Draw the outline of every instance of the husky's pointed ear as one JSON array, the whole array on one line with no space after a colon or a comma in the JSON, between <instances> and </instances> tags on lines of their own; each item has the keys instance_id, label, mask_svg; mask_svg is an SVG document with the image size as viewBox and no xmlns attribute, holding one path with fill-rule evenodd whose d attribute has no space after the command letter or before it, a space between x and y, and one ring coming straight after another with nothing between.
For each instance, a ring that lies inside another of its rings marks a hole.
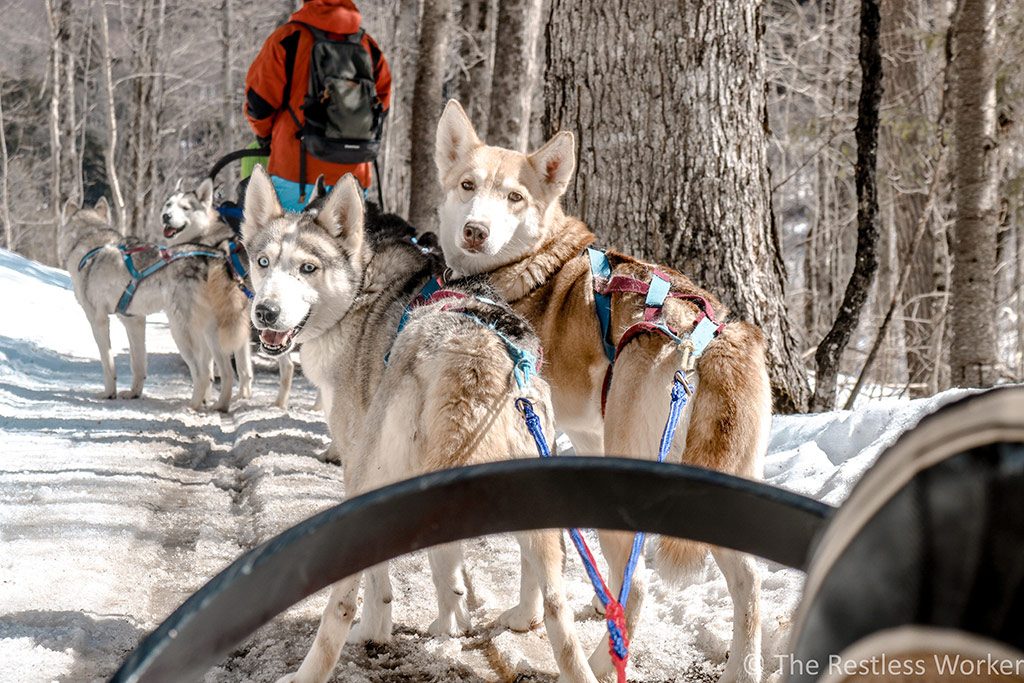
<instances>
[{"instance_id":1,"label":"husky's pointed ear","mask_svg":"<svg viewBox=\"0 0 1024 683\"><path fill-rule=\"evenodd\" d=\"M205 178L196 190L196 195L199 201L208 209L212 207L214 195L214 188L212 178Z\"/></svg>"},{"instance_id":2,"label":"husky's pointed ear","mask_svg":"<svg viewBox=\"0 0 1024 683\"><path fill-rule=\"evenodd\" d=\"M110 214L110 209L106 197L101 197L94 206L94 211L98 214L105 220L109 220Z\"/></svg>"},{"instance_id":3,"label":"husky's pointed ear","mask_svg":"<svg viewBox=\"0 0 1024 683\"><path fill-rule=\"evenodd\" d=\"M553 192L555 197L561 197L566 190L574 172L576 163L575 150L575 142L573 133L566 131L560 131L538 150L528 156L529 162L540 175L547 192Z\"/></svg>"},{"instance_id":4,"label":"husky's pointed ear","mask_svg":"<svg viewBox=\"0 0 1024 683\"><path fill-rule=\"evenodd\" d=\"M173 193L177 193L181 192L181 190L183 183L183 178L179 177L176 182L175 186L174 187Z\"/></svg>"},{"instance_id":5,"label":"husky's pointed ear","mask_svg":"<svg viewBox=\"0 0 1024 683\"><path fill-rule=\"evenodd\" d=\"M435 150L435 163L437 167L439 176L442 182L458 161L465 158L472 151L483 144L477 135L468 116L457 100L451 99L447 104L438 123Z\"/></svg>"},{"instance_id":6,"label":"husky's pointed ear","mask_svg":"<svg viewBox=\"0 0 1024 683\"><path fill-rule=\"evenodd\" d=\"M80 207L73 198L69 198L65 203L62 209L61 216L61 223L67 223L70 219L80 208Z\"/></svg>"},{"instance_id":7,"label":"husky's pointed ear","mask_svg":"<svg viewBox=\"0 0 1024 683\"><path fill-rule=\"evenodd\" d=\"M339 240L349 253L359 252L363 239L364 217L363 194L362 189L352 174L347 174L335 184L314 220L332 236Z\"/></svg>"},{"instance_id":8,"label":"husky's pointed ear","mask_svg":"<svg viewBox=\"0 0 1024 683\"><path fill-rule=\"evenodd\" d=\"M271 180L261 165L257 164L254 168L246 190L242 229L243 241L249 241L272 221L277 218L281 217L284 213Z\"/></svg>"}]
</instances>

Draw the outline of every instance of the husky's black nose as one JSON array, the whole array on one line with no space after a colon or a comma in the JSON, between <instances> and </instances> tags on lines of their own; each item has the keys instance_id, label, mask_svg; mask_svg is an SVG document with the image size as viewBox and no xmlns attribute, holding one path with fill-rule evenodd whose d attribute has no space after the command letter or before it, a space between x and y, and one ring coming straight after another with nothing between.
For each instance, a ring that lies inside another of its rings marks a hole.
<instances>
[{"instance_id":1,"label":"husky's black nose","mask_svg":"<svg viewBox=\"0 0 1024 683\"><path fill-rule=\"evenodd\" d=\"M468 248L473 249L477 249L482 246L489 236L489 230L487 226L482 223L476 222L467 222L464 227L463 236L464 245Z\"/></svg>"},{"instance_id":2,"label":"husky's black nose","mask_svg":"<svg viewBox=\"0 0 1024 683\"><path fill-rule=\"evenodd\" d=\"M256 319L260 323L266 325L272 325L278 320L280 313L280 307L276 302L270 301L263 301L255 306L254 310Z\"/></svg>"},{"instance_id":3,"label":"husky's black nose","mask_svg":"<svg viewBox=\"0 0 1024 683\"><path fill-rule=\"evenodd\" d=\"M168 224L172 218L170 214L168 213L163 213L161 217L164 224Z\"/></svg>"}]
</instances>

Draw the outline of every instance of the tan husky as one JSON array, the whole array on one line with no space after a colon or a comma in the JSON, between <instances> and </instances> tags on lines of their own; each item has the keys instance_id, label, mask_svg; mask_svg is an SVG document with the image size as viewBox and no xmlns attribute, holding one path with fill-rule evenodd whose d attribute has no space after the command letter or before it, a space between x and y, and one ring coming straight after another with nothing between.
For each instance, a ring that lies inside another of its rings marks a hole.
<instances>
[{"instance_id":1,"label":"tan husky","mask_svg":"<svg viewBox=\"0 0 1024 683\"><path fill-rule=\"evenodd\" d=\"M439 259L412 239L416 231L395 216L364 216L362 192L352 175L344 176L323 200L311 203L301 214L283 211L267 174L257 166L248 187L243 235L253 262L254 299L253 318L264 344L302 344L303 369L324 394L332 436L342 444L346 493L351 497L399 480L437 470L504 459L537 457L535 446L513 401L521 396L535 403L548 439L553 436L548 387L540 377L517 386L510 349L539 354L539 340L529 326L506 305L493 300L497 296L482 276L451 283L412 310L406 307L429 278ZM524 571L520 603L503 614L499 621L514 630L526 630L543 619L563 681L595 683L563 592L561 531L545 530L517 534ZM355 574L334 584L312 647L296 673L280 680L301 683L326 682L337 662L354 617L361 576ZM459 542L429 549L428 554L438 600L438 617L427 629L434 636L464 636L471 627ZM362 617L350 640L384 642L391 638L393 594L386 562L368 570Z\"/></svg>"},{"instance_id":2,"label":"tan husky","mask_svg":"<svg viewBox=\"0 0 1024 683\"><path fill-rule=\"evenodd\" d=\"M585 249L597 239L582 221L564 214L560 202L575 169L574 136L563 131L530 155L482 144L460 104L450 100L438 125L435 159L443 189L439 237L446 261L456 277L486 272L499 291L539 332L545 354L545 375L551 387L556 423L569 434L578 452L654 459L668 411L670 386L683 361L676 344L657 334L640 334L621 349L607 394L607 410L602 417L602 388L609 364L595 307L595 284ZM742 321L730 321L698 360L688 379L699 386L683 420L670 459L751 478L761 477L771 413L764 338L759 329ZM754 559L737 552L664 537L659 542L657 568L664 573L676 576L701 563L709 550L724 574L734 605L733 635L723 681L750 681L761 679L760 579ZM626 328L644 319L644 297L634 293L615 293L611 300L610 343L618 345ZM618 592L629 551L631 534L603 532L600 536L613 594ZM668 298L661 313L666 324L682 336L691 331L698 320L699 308L685 299ZM728 313L715 297L675 271L659 266L674 292L705 299L719 321ZM653 267L621 254L608 253L613 275L648 282ZM627 609L628 630L633 637L647 586L638 567ZM600 642L590 662L599 678L609 678L613 671L606 644Z\"/></svg>"}]
</instances>

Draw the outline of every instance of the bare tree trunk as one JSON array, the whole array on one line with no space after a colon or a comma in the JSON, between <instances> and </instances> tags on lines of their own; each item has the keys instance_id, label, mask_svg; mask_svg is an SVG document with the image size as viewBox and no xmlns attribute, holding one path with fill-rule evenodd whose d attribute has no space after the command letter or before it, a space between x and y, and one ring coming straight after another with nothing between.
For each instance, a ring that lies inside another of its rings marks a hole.
<instances>
[{"instance_id":1,"label":"bare tree trunk","mask_svg":"<svg viewBox=\"0 0 1024 683\"><path fill-rule=\"evenodd\" d=\"M104 150L104 158L107 181L111 191L112 211L115 227L122 234L126 234L125 203L121 188L116 161L116 156L118 141L118 129L110 47L108 19L106 5L106 0L96 0L99 14L101 61L100 67L103 79L107 134L107 143Z\"/></svg>"},{"instance_id":2,"label":"bare tree trunk","mask_svg":"<svg viewBox=\"0 0 1024 683\"><path fill-rule=\"evenodd\" d=\"M420 28L418 57L413 97L410 145L411 175L415 180L411 185L409 213L409 221L420 230L433 230L436 223L436 209L439 192L436 170L433 159L435 133L442 106L442 90L444 71L444 59L446 54L452 9L451 0L427 0L424 4Z\"/></svg>"},{"instance_id":3,"label":"bare tree trunk","mask_svg":"<svg viewBox=\"0 0 1024 683\"><path fill-rule=\"evenodd\" d=\"M548 27L545 82L547 132L563 128L579 135L579 168L566 199L567 208L591 225L604 244L675 267L720 296L736 316L760 325L769 339L769 365L777 411L798 411L806 405L807 381L785 307L783 266L770 200L770 180L767 171L765 73L761 46L762 24L760 0L724 0L712 3L665 3L658 0L635 0L627 8L598 9L587 0L553 0ZM651 93L651 100L638 105L639 92Z\"/></svg>"},{"instance_id":4,"label":"bare tree trunk","mask_svg":"<svg viewBox=\"0 0 1024 683\"><path fill-rule=\"evenodd\" d=\"M537 74L536 46L540 29L540 17L543 0L503 0L499 3L497 23L502 29L496 32L494 65L487 139L489 144L524 151L528 143L531 108Z\"/></svg>"},{"instance_id":5,"label":"bare tree trunk","mask_svg":"<svg viewBox=\"0 0 1024 683\"><path fill-rule=\"evenodd\" d=\"M235 130L236 120L235 87L233 70L234 52L233 44L234 40L234 0L222 0L222 30L223 96L222 143L224 152L234 149ZM227 171L222 180L228 185L235 177L235 166L231 166Z\"/></svg>"},{"instance_id":6,"label":"bare tree trunk","mask_svg":"<svg viewBox=\"0 0 1024 683\"><path fill-rule=\"evenodd\" d=\"M902 300L909 310L893 319L894 328L902 325L902 336L911 397L934 395L935 389L929 382L931 360L928 353L927 340L934 327L934 318L932 265L934 258L934 228L925 233L916 252L908 250L915 227L925 209L928 179L938 153L928 129L933 125L935 102L927 97L925 66L929 54L922 43L919 23L922 9L920 0L886 0L881 3L883 29L881 39L886 62L892 64L882 107L890 113L880 141L880 164L892 181L881 186L883 204L890 206L897 238L897 253L902 256L900 269L909 268ZM933 221L926 216L929 227Z\"/></svg>"},{"instance_id":7,"label":"bare tree trunk","mask_svg":"<svg viewBox=\"0 0 1024 683\"><path fill-rule=\"evenodd\" d=\"M60 224L62 199L61 185L62 153L60 115L61 68L61 43L60 32L61 22L60 11L56 5L56 0L45 0L50 33L50 59L48 79L50 83L49 118L49 127L51 158L50 181L50 206L54 229L53 234L55 247ZM51 253L57 253L55 248Z\"/></svg>"},{"instance_id":8,"label":"bare tree trunk","mask_svg":"<svg viewBox=\"0 0 1024 683\"><path fill-rule=\"evenodd\" d=\"M998 354L996 337L993 274L995 268L997 217L996 213L995 66L994 54L995 14L993 0L963 0L952 27L954 50L954 147L956 155L953 173L956 210L953 234L953 264L951 290L950 351L951 381L958 386L991 386L997 379Z\"/></svg>"},{"instance_id":9,"label":"bare tree trunk","mask_svg":"<svg viewBox=\"0 0 1024 683\"><path fill-rule=\"evenodd\" d=\"M880 13L878 0L861 0L861 13L859 59L861 71L861 90L855 135L857 140L857 159L855 174L858 201L857 222L857 245L855 265L834 323L815 353L817 369L815 388L811 403L812 412L832 409L835 405L837 376L843 352L856 328L878 267L879 222L876 178L879 117L879 108L882 92L882 63L879 37L880 27Z\"/></svg>"},{"instance_id":10,"label":"bare tree trunk","mask_svg":"<svg viewBox=\"0 0 1024 683\"><path fill-rule=\"evenodd\" d=\"M13 250L13 227L11 221L9 197L9 158L6 140L6 122L4 116L2 99L3 93L3 83L0 79L0 219L3 223L4 229L4 245L7 250Z\"/></svg>"},{"instance_id":11,"label":"bare tree trunk","mask_svg":"<svg viewBox=\"0 0 1024 683\"><path fill-rule=\"evenodd\" d=\"M420 0L397 0L397 19L395 23L391 50L385 49L392 73L392 96L383 145L384 154L382 160L386 209L404 215L408 215L410 186L410 153L413 89L415 80Z\"/></svg>"},{"instance_id":12,"label":"bare tree trunk","mask_svg":"<svg viewBox=\"0 0 1024 683\"><path fill-rule=\"evenodd\" d=\"M460 84L458 97L473 122L478 133L484 139L488 139L490 108L495 59L496 30L498 10L498 0L462 0L461 9L461 23L466 36L464 43L467 49L463 49L463 56L467 64L467 73Z\"/></svg>"},{"instance_id":13,"label":"bare tree trunk","mask_svg":"<svg viewBox=\"0 0 1024 683\"><path fill-rule=\"evenodd\" d=\"M75 75L76 77L75 49L72 43L72 0L61 0L60 19L58 35L62 54L62 82L60 99L64 107L61 136L63 141L62 168L63 175L62 186L67 196L82 200L82 179L78 171L80 164L76 140L77 124Z\"/></svg>"}]
</instances>

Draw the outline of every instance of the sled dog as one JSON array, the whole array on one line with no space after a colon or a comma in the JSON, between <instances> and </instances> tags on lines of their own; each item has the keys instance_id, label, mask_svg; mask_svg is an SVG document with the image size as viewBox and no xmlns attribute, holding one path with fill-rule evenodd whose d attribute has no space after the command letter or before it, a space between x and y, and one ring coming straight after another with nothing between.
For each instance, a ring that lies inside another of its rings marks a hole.
<instances>
[{"instance_id":1,"label":"sled dog","mask_svg":"<svg viewBox=\"0 0 1024 683\"><path fill-rule=\"evenodd\" d=\"M283 212L267 175L258 168L248 185L243 235L254 265L253 278L256 289L252 318L265 345L301 344L302 366L333 409L328 412L332 435L347 450L343 462L347 494L356 495L398 480L441 469L516 457L537 458L536 448L513 402L521 396L533 401L549 439L553 437L547 384L536 377L519 388L507 343L536 355L540 344L527 323L501 302L483 279L447 283L441 293L407 307L438 267L438 258L413 241L414 230L395 216L373 216L365 226L362 194L354 178L347 174L325 197L300 214ZM566 680L595 682L578 639L562 586L563 553L560 530L519 533L525 581L519 604L502 615L504 625L523 631L544 620L558 666ZM334 668L354 617L360 576L351 576L334 585L312 647L297 672L282 681L326 681ZM465 635L471 627L463 573L460 543L430 549L429 557L438 600L438 618L428 627L431 635ZM349 640L382 642L390 638L392 590L386 564L368 570L361 621Z\"/></svg>"},{"instance_id":2,"label":"sled dog","mask_svg":"<svg viewBox=\"0 0 1024 683\"><path fill-rule=\"evenodd\" d=\"M162 235L170 245L196 242L215 247L226 256L221 267L211 267L197 301L195 325L211 325L211 330L204 330L206 338L217 340L211 350L221 376L221 396L217 407L226 410L231 398L232 380L230 356L234 355L239 378L241 397L248 398L251 394L253 375L250 341L250 310L251 278L247 275L250 268L247 254L230 226L213 207L213 180L205 179L194 191L182 191L181 179L161 209ZM276 354L281 385L274 405L282 409L287 408L294 371L294 365L288 353Z\"/></svg>"},{"instance_id":3,"label":"sled dog","mask_svg":"<svg viewBox=\"0 0 1024 683\"><path fill-rule=\"evenodd\" d=\"M575 170L574 135L561 131L531 155L484 145L460 104L449 101L437 129L435 160L444 195L439 212L439 240L448 266L457 277L486 272L503 297L538 330L545 353L545 377L551 385L556 424L568 434L578 452L654 459L669 409L669 388L684 362L679 347L660 334L642 333L621 342L625 329L646 320L644 295L617 290L611 297L609 332L605 339L595 308L595 286L607 287L612 279L594 278L588 248L596 239L583 222L564 213L559 203ZM763 333L753 325L731 320L710 343L687 378L698 387L683 419L669 459L756 479L762 476L771 409ZM664 537L659 542L656 566L671 577L697 565L710 551L723 573L735 608L732 641L723 681L758 680L761 672L760 580L754 560L737 552ZM705 313L722 322L728 312L714 296L675 271L609 251L610 274L634 282L652 282L652 272L662 277L672 293L659 311L665 324L678 335L688 335ZM629 552L630 534L605 532L600 535L613 593L618 593ZM636 573L627 609L628 631L633 638L646 589L642 571ZM608 678L613 670L604 641L589 660L599 678ZM609 356L617 347L619 352L609 376Z\"/></svg>"},{"instance_id":4,"label":"sled dog","mask_svg":"<svg viewBox=\"0 0 1024 683\"><path fill-rule=\"evenodd\" d=\"M64 207L58 257L71 276L74 292L90 323L98 348L104 376L104 398L117 397L114 357L110 343L109 316L116 313L128 333L132 382L128 397L136 398L141 395L146 374L145 324L146 316L160 311L166 312L172 336L189 370L194 385L190 406L197 410L201 408L211 385L209 342L201 332L207 326L194 324L197 306L211 269L219 266L219 258L210 248L195 244L182 244L163 252L133 236L123 236L112 228L108 204L101 198L94 208L79 208L69 201ZM126 265L129 258L137 272L144 271L162 258L194 252L214 256L187 256L170 262L138 282L133 295L129 296L127 286L134 281Z\"/></svg>"}]
</instances>

